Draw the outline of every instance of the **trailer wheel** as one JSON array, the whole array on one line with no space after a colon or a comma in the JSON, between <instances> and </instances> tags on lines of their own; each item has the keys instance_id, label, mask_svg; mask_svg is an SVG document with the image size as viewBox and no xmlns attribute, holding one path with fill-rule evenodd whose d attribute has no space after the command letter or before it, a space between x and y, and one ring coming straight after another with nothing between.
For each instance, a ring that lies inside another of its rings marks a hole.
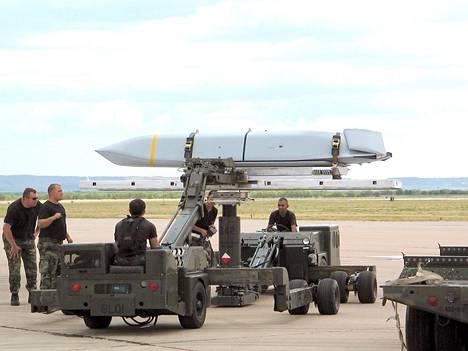
<instances>
[{"instance_id":1,"label":"trailer wheel","mask_svg":"<svg viewBox=\"0 0 468 351\"><path fill-rule=\"evenodd\" d=\"M349 291L347 287L347 281L348 275L346 272L342 271L335 271L331 273L330 278L336 280L338 284L340 292L340 303L347 303L348 301L349 295Z\"/></svg>"},{"instance_id":2,"label":"trailer wheel","mask_svg":"<svg viewBox=\"0 0 468 351\"><path fill-rule=\"evenodd\" d=\"M462 350L465 345L464 335L466 331L464 325L460 322L439 316L435 316L435 350Z\"/></svg>"},{"instance_id":3,"label":"trailer wheel","mask_svg":"<svg viewBox=\"0 0 468 351\"><path fill-rule=\"evenodd\" d=\"M334 279L326 278L319 281L317 289L317 301L316 303L320 314L327 315L332 315L337 314L339 309L340 303L340 293L338 283Z\"/></svg>"},{"instance_id":4,"label":"trailer wheel","mask_svg":"<svg viewBox=\"0 0 468 351\"><path fill-rule=\"evenodd\" d=\"M91 316L85 315L84 317L83 315L84 322L87 327L91 329L103 329L108 328L111 322L112 318L111 316Z\"/></svg>"},{"instance_id":5,"label":"trailer wheel","mask_svg":"<svg viewBox=\"0 0 468 351\"><path fill-rule=\"evenodd\" d=\"M186 329L193 329L200 328L204 323L206 315L207 301L206 291L204 285L198 280L195 285L193 290L192 303L192 315L188 316L184 316L180 315L178 316L181 326Z\"/></svg>"},{"instance_id":6,"label":"trailer wheel","mask_svg":"<svg viewBox=\"0 0 468 351\"><path fill-rule=\"evenodd\" d=\"M288 309L289 314L294 315L302 315L307 314L309 309L310 303L307 304L293 309ZM304 288L308 287L307 281L299 279L294 279L289 282L289 287L291 291L291 289Z\"/></svg>"},{"instance_id":7,"label":"trailer wheel","mask_svg":"<svg viewBox=\"0 0 468 351\"><path fill-rule=\"evenodd\" d=\"M369 271L364 271L359 273L357 284L358 296L360 303L375 303L377 296L377 281L375 272Z\"/></svg>"},{"instance_id":8,"label":"trailer wheel","mask_svg":"<svg viewBox=\"0 0 468 351\"><path fill-rule=\"evenodd\" d=\"M434 335L435 319L433 314L408 306L406 312L406 335L407 351L435 351L435 340Z\"/></svg>"}]
</instances>

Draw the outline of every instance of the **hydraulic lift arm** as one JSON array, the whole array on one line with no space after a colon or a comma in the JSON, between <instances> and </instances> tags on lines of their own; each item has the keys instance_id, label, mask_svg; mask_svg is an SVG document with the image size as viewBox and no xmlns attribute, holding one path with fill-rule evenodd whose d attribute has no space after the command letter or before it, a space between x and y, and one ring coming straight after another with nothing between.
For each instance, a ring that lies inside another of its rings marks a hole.
<instances>
[{"instance_id":1,"label":"hydraulic lift arm","mask_svg":"<svg viewBox=\"0 0 468 351\"><path fill-rule=\"evenodd\" d=\"M219 159L211 160L188 159L186 163L185 172L183 178L184 190L179 203L177 212L170 222L160 242L161 246L172 248L176 246L182 246L186 243L190 243L191 239L192 226L203 216L203 203L204 195L207 185L215 186L236 184L243 181L244 176L243 172L236 171L233 165L232 159L227 159L223 160Z\"/></svg>"}]
</instances>

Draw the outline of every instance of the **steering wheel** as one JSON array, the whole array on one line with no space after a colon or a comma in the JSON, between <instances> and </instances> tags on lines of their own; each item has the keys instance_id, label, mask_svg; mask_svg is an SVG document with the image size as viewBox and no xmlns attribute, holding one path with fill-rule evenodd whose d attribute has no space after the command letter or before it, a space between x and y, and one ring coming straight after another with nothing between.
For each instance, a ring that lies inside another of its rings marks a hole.
<instances>
[{"instance_id":1,"label":"steering wheel","mask_svg":"<svg viewBox=\"0 0 468 351\"><path fill-rule=\"evenodd\" d=\"M288 232L292 231L286 226L279 223L276 223L276 224L270 227L267 227L265 231L270 232L278 232L280 227L286 229L284 230Z\"/></svg>"}]
</instances>

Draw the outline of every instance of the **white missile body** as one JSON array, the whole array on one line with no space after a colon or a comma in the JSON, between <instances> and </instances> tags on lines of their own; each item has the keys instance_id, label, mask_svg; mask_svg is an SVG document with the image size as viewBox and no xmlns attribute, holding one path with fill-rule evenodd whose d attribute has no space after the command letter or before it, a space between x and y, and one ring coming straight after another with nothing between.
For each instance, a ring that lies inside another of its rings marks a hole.
<instances>
[{"instance_id":1,"label":"white missile body","mask_svg":"<svg viewBox=\"0 0 468 351\"><path fill-rule=\"evenodd\" d=\"M236 166L244 168L257 167L327 167L333 165L332 148L332 141L336 133L330 132L304 131L294 132L249 131L245 133L238 133L219 135L197 133L193 135L193 144L190 157L203 159L232 158ZM154 135L132 138L95 151L110 161L118 165L136 167L183 167L185 160L185 148L188 135ZM337 164L346 165L365 163L388 159L391 155L385 149L381 133L374 131L359 129L345 129L341 135Z\"/></svg>"}]
</instances>

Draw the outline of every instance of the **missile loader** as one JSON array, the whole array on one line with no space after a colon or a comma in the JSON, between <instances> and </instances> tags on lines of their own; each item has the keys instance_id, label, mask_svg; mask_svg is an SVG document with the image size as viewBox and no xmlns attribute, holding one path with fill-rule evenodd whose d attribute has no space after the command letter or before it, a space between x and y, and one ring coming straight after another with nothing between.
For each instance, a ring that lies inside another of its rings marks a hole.
<instances>
[{"instance_id":1,"label":"missile loader","mask_svg":"<svg viewBox=\"0 0 468 351\"><path fill-rule=\"evenodd\" d=\"M248 198L246 190L263 186L284 189L293 189L297 186L294 177L303 175L301 188L305 188L315 173L309 173L309 167L330 167L327 171L333 182L326 185L331 188L340 186L342 172L348 164L385 160L391 157L385 150L380 132L349 129L341 133L310 132L292 133L254 133L250 131L243 135L205 136L192 133L188 137L156 136L136 138L98 150L100 154L116 164L129 166L184 167L180 181L171 183L169 188L183 187L182 195L175 214L160 239L160 248L147 250L145 264L141 266L118 266L113 264L114 245L109 243L79 244L65 244L61 250L61 273L56 290L36 290L31 293L31 311L49 313L57 310L82 317L88 328L107 328L113 317L122 317L128 325L142 325L156 322L159 315L177 315L183 328L199 328L204 324L212 284L218 286L213 302L222 305L240 305L250 303L258 296L249 291L252 286L274 286L274 311L288 311L292 314L307 314L311 302L315 304L321 314L337 314L341 301L346 300L350 290L357 290L361 302L373 302L375 298L375 267L339 267L339 234L335 227L324 228L304 227L298 235L287 238L276 235L274 241L282 253L278 257L261 245L256 237L255 256L251 257L248 265L242 266L251 248L248 235L241 236L237 205ZM222 205L222 215L219 219L219 262L202 247L192 245L192 227L203 215L203 201L206 189L218 190L216 202ZM384 183L372 182L371 187L399 187L396 182ZM300 265L289 258L300 250ZM283 264L275 265L275 259ZM243 254L241 246L247 249ZM313 172L323 172L314 168ZM296 172L284 172L291 169Z\"/></svg>"},{"instance_id":2,"label":"missile loader","mask_svg":"<svg viewBox=\"0 0 468 351\"><path fill-rule=\"evenodd\" d=\"M310 303L316 303L321 314L337 314L340 305L339 286L335 280L327 278L320 281L318 285L309 286L307 282L295 280L290 283L287 270L282 267L260 268L245 268L240 266L240 219L235 215L239 197L235 194L224 200L223 215L220 219L220 251L233 259L221 261L218 268L202 247L191 246L191 228L202 215L204 193L207 184L233 184L244 181L244 174L236 170L231 160L201 160L189 159L186 164L184 181L185 187L177 211L165 231L160 242L162 248L146 250L145 266L118 266L111 264L115 253L113 244L64 244L61 253L61 272L56 290L34 290L31 295L31 312L51 312L59 310L82 317L86 326L90 328L108 328L113 316L123 317L128 324L137 325L155 323L159 315L177 315L183 328L199 328L203 325L206 315L210 285L244 286L249 285L275 285L274 310L280 312L288 310L292 314L306 314ZM140 322L137 317L144 318Z\"/></svg>"}]
</instances>

